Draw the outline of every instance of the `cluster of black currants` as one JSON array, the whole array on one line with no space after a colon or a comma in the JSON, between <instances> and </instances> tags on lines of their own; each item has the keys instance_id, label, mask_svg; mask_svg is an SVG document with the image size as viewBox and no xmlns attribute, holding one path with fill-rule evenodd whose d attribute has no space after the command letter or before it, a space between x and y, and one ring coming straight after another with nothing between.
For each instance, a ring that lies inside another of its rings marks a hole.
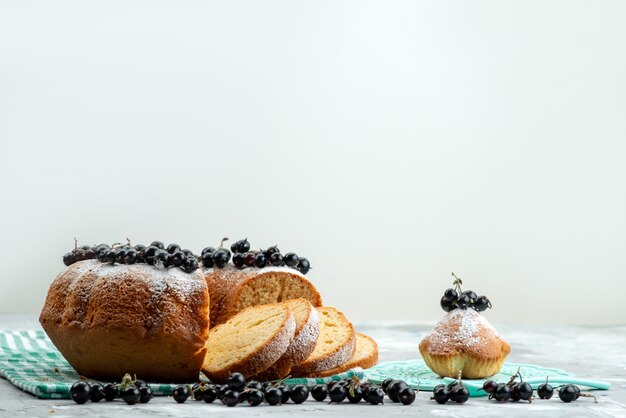
<instances>
[{"instance_id":1,"label":"cluster of black currants","mask_svg":"<svg viewBox=\"0 0 626 418\"><path fill-rule=\"evenodd\" d=\"M63 256L63 261L66 267L78 261L90 259L98 259L100 262L114 264L125 264L129 265L139 263L144 263L162 269L170 267L179 267L186 272L190 273L198 269L198 257L194 255L192 251L187 249L183 249L177 244L171 243L166 248L162 241L154 241L148 246L141 244L131 246L130 241L126 244L114 244L110 246L107 244L101 244L93 246L84 246L78 247L76 244L73 251L68 253Z\"/></svg>"},{"instance_id":2,"label":"cluster of black currants","mask_svg":"<svg viewBox=\"0 0 626 418\"><path fill-rule=\"evenodd\" d=\"M272 406L284 404L290 401L299 405L309 398L309 388L304 385L296 385L289 387L279 382L274 383L266 382L262 383L254 380L247 381L241 373L231 373L225 385L215 385L207 383L197 383L190 387L186 385L179 385L174 388L172 395L175 401L183 404L190 396L197 401L204 400L207 404L218 400L228 407L233 407L241 403L247 403L251 406L257 406L264 402Z\"/></svg>"},{"instance_id":3,"label":"cluster of black currants","mask_svg":"<svg viewBox=\"0 0 626 418\"><path fill-rule=\"evenodd\" d=\"M588 397L593 398L595 403L597 403L597 399L595 396L588 394L583 394L578 386L571 384L567 384L558 387L558 396L560 400L564 402L569 403L576 400L581 397ZM549 383L546 377L546 382L538 386L537 391L538 396L542 399L546 400L551 399L554 393L554 389Z\"/></svg>"},{"instance_id":4,"label":"cluster of black currants","mask_svg":"<svg viewBox=\"0 0 626 418\"><path fill-rule=\"evenodd\" d=\"M430 398L440 404L444 404L450 401L460 404L466 403L470 396L469 390L464 385L460 376L459 379L447 384L438 384L433 390L433 396Z\"/></svg>"},{"instance_id":5,"label":"cluster of black currants","mask_svg":"<svg viewBox=\"0 0 626 418\"><path fill-rule=\"evenodd\" d=\"M470 290L462 291L461 287L462 283L461 279L457 277L453 272L454 281L453 282L454 288L450 288L445 291L440 303L441 306L444 311L449 312L456 309L464 309L471 308L479 312L483 312L487 309L492 307L490 300L485 296L478 296L474 291Z\"/></svg>"},{"instance_id":6,"label":"cluster of black currants","mask_svg":"<svg viewBox=\"0 0 626 418\"><path fill-rule=\"evenodd\" d=\"M70 395L71 399L78 404L83 404L90 400L93 402L98 402L102 400L113 401L118 397L125 401L129 405L140 403L147 403L153 398L153 393L147 383L141 380L133 379L127 373L122 380L122 384L109 383L105 384L97 383L89 383L85 381L78 381L73 384L70 389Z\"/></svg>"},{"instance_id":7,"label":"cluster of black currants","mask_svg":"<svg viewBox=\"0 0 626 418\"><path fill-rule=\"evenodd\" d=\"M529 383L523 381L521 374L518 370L507 383L499 383L492 380L485 381L481 389L489 394L489 400L494 399L499 402L505 402L510 400L516 402L522 400L532 402L533 396L533 389ZM519 377L520 381L516 382L517 377Z\"/></svg>"},{"instance_id":8,"label":"cluster of black currants","mask_svg":"<svg viewBox=\"0 0 626 418\"><path fill-rule=\"evenodd\" d=\"M250 242L246 239L239 240L232 244L229 250L224 247L224 242L229 238L224 238L217 249L213 247L207 247L202 250L201 257L202 264L206 267L213 267L222 268L226 266L231 259L234 266L240 269L248 267L254 267L261 268L269 266L285 266L296 269L302 274L306 274L311 268L309 261L305 257L300 257L296 254L292 252L282 254L277 246L272 246L264 250L250 250Z\"/></svg>"}]
</instances>

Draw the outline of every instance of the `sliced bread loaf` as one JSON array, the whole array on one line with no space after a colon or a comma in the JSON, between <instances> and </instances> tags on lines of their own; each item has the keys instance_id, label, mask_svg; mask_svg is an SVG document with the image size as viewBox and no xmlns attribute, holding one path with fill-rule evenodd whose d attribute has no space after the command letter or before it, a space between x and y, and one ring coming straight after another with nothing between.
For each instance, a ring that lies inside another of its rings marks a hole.
<instances>
[{"instance_id":1,"label":"sliced bread loaf","mask_svg":"<svg viewBox=\"0 0 626 418\"><path fill-rule=\"evenodd\" d=\"M346 362L334 368L315 373L315 377L327 377L342 373L356 367L359 367L364 369L372 367L378 363L378 347L376 342L370 337L364 334L356 333L356 349L354 355Z\"/></svg>"},{"instance_id":2,"label":"sliced bread loaf","mask_svg":"<svg viewBox=\"0 0 626 418\"><path fill-rule=\"evenodd\" d=\"M321 307L317 309L320 319L320 333L315 347L312 353L301 363L293 367L291 371L291 376L304 376L313 375L318 372L330 369L338 366L346 362L353 356L356 345L355 333L352 325L341 312L334 308L330 307Z\"/></svg>"},{"instance_id":3,"label":"sliced bread loaf","mask_svg":"<svg viewBox=\"0 0 626 418\"><path fill-rule=\"evenodd\" d=\"M207 351L202 370L208 378L217 383L225 382L230 372L239 372L248 377L255 375L265 370L275 363L286 351L294 337L296 326L295 320L288 306L282 303L277 303L247 308L224 323L210 330L208 339L205 346Z\"/></svg>"},{"instance_id":4,"label":"sliced bread loaf","mask_svg":"<svg viewBox=\"0 0 626 418\"><path fill-rule=\"evenodd\" d=\"M289 307L293 315L296 322L296 329L294 338L288 348L280 359L273 365L265 371L254 377L255 380L263 381L278 380L287 376L293 366L301 363L314 351L320 331L319 321L319 315L317 311L308 300L300 298L285 302Z\"/></svg>"}]
</instances>

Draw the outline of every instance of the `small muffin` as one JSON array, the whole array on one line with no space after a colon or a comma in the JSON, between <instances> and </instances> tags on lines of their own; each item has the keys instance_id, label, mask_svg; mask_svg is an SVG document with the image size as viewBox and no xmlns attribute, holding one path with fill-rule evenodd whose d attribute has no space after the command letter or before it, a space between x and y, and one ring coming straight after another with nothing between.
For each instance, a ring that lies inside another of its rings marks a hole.
<instances>
[{"instance_id":1,"label":"small muffin","mask_svg":"<svg viewBox=\"0 0 626 418\"><path fill-rule=\"evenodd\" d=\"M482 315L469 307L468 309L456 309L448 313L419 344L419 350L427 366L434 372L443 377L457 378L460 372L463 378L472 379L486 378L499 372L506 357L510 351L510 347Z\"/></svg>"}]
</instances>

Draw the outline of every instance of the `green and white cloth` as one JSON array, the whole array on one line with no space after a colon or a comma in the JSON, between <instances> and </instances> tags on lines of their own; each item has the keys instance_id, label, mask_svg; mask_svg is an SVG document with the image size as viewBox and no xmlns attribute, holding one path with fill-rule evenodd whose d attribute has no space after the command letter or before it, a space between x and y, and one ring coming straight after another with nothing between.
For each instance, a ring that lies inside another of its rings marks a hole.
<instances>
[{"instance_id":1,"label":"green and white cloth","mask_svg":"<svg viewBox=\"0 0 626 418\"><path fill-rule=\"evenodd\" d=\"M78 374L63 357L42 330L21 331L11 330L0 330L0 376L5 378L15 386L40 398L48 399L57 398L69 398L69 390L72 384L81 378ZM355 376L362 380L364 375L362 369L357 368L341 374L326 378L297 378L285 380L286 385L303 384L310 385L348 378ZM171 395L175 383L148 383L155 395Z\"/></svg>"}]
</instances>

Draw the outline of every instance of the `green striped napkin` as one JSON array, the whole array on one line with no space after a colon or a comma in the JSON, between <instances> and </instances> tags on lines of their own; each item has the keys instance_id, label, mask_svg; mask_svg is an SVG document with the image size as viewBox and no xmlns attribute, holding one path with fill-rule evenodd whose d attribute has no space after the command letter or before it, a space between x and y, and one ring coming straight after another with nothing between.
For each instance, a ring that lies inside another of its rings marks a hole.
<instances>
[{"instance_id":1,"label":"green striped napkin","mask_svg":"<svg viewBox=\"0 0 626 418\"><path fill-rule=\"evenodd\" d=\"M69 390L72 384L81 378L78 374L62 356L42 330L21 331L11 330L0 330L0 376L5 378L15 386L40 398L48 399L55 398L69 398ZM287 379L284 383L288 385L301 384L312 385L356 376L361 380L364 376L363 370L358 368L327 378L301 378ZM167 383L150 383L149 385L155 395L171 395L175 384Z\"/></svg>"}]
</instances>

